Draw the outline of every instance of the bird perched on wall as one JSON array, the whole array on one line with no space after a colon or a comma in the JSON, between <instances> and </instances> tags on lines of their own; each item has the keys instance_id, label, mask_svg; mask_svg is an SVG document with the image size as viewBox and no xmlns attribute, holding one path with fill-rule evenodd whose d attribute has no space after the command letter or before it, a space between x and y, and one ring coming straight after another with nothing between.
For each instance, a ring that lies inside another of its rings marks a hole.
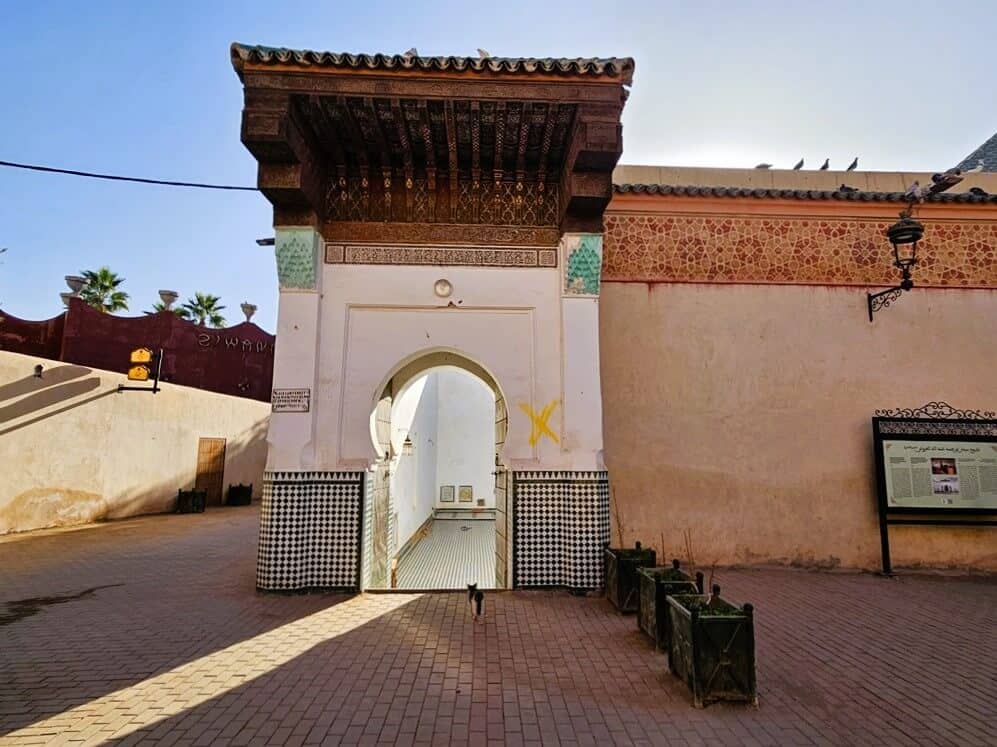
<instances>
[{"instance_id":1,"label":"bird perched on wall","mask_svg":"<svg viewBox=\"0 0 997 747\"><path fill-rule=\"evenodd\" d=\"M974 195L974 196L983 197L989 196L989 193L985 190L979 187L971 187L968 192Z\"/></svg>"},{"instance_id":2,"label":"bird perched on wall","mask_svg":"<svg viewBox=\"0 0 997 747\"><path fill-rule=\"evenodd\" d=\"M799 170L803 168L804 164L804 159L802 158L794 165L793 170Z\"/></svg>"},{"instance_id":3,"label":"bird perched on wall","mask_svg":"<svg viewBox=\"0 0 997 747\"><path fill-rule=\"evenodd\" d=\"M943 173L934 173L931 178L933 183L929 188L930 193L941 193L960 183L963 179L961 170L957 168L952 168Z\"/></svg>"},{"instance_id":4,"label":"bird perched on wall","mask_svg":"<svg viewBox=\"0 0 997 747\"><path fill-rule=\"evenodd\" d=\"M854 159L846 169L846 171L852 171L856 169L858 165L858 161L859 161L858 157L855 157Z\"/></svg>"},{"instance_id":5,"label":"bird perched on wall","mask_svg":"<svg viewBox=\"0 0 997 747\"><path fill-rule=\"evenodd\" d=\"M842 193L853 193L859 191L857 188L851 187L845 184L841 184L838 191Z\"/></svg>"},{"instance_id":6,"label":"bird perched on wall","mask_svg":"<svg viewBox=\"0 0 997 747\"><path fill-rule=\"evenodd\" d=\"M480 59L486 59L492 56L487 50L480 48L476 48Z\"/></svg>"},{"instance_id":7,"label":"bird perched on wall","mask_svg":"<svg viewBox=\"0 0 997 747\"><path fill-rule=\"evenodd\" d=\"M416 47L413 47L403 53L403 57L409 58L418 57L418 51Z\"/></svg>"},{"instance_id":8,"label":"bird perched on wall","mask_svg":"<svg viewBox=\"0 0 997 747\"><path fill-rule=\"evenodd\" d=\"M769 163L759 163L753 168L758 169L770 169L773 165Z\"/></svg>"},{"instance_id":9,"label":"bird perched on wall","mask_svg":"<svg viewBox=\"0 0 997 747\"><path fill-rule=\"evenodd\" d=\"M968 174L973 174L982 172L984 168L984 159L978 159L977 165L970 169L965 170L963 173Z\"/></svg>"},{"instance_id":10,"label":"bird perched on wall","mask_svg":"<svg viewBox=\"0 0 997 747\"><path fill-rule=\"evenodd\" d=\"M929 192L928 188L920 185L919 180L915 180L907 189L904 193L903 196L906 201L911 203L915 202L922 202L924 198Z\"/></svg>"},{"instance_id":11,"label":"bird perched on wall","mask_svg":"<svg viewBox=\"0 0 997 747\"><path fill-rule=\"evenodd\" d=\"M825 160L825 161L822 165L819 170L828 170L829 168L829 158Z\"/></svg>"}]
</instances>

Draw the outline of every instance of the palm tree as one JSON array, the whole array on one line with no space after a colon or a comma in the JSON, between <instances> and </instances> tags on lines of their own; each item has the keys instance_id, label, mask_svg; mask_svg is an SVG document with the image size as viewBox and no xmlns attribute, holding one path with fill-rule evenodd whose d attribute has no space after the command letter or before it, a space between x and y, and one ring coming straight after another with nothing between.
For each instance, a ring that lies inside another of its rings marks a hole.
<instances>
[{"instance_id":1,"label":"palm tree","mask_svg":"<svg viewBox=\"0 0 997 747\"><path fill-rule=\"evenodd\" d=\"M226 307L219 304L220 298L214 295L195 292L194 296L180 307L188 314L187 318L202 326L206 326L206 322L213 327L217 328L225 326L225 320L220 311Z\"/></svg>"},{"instance_id":2,"label":"palm tree","mask_svg":"<svg viewBox=\"0 0 997 747\"><path fill-rule=\"evenodd\" d=\"M87 280L87 285L80 293L81 299L89 305L105 313L110 313L128 309L128 294L117 288L125 281L105 265L96 270L81 271L81 275Z\"/></svg>"},{"instance_id":3,"label":"palm tree","mask_svg":"<svg viewBox=\"0 0 997 747\"><path fill-rule=\"evenodd\" d=\"M173 307L169 309L173 313L179 317L186 320L190 320L190 311L182 306L178 307ZM166 306L162 301L154 303L151 311L143 312L148 315L159 313L166 310Z\"/></svg>"}]
</instances>

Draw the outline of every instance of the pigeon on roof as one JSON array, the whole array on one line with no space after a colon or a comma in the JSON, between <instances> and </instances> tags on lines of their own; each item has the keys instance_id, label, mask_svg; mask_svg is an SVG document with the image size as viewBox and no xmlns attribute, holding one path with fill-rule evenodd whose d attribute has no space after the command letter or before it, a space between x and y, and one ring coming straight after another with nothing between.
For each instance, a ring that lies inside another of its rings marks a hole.
<instances>
[{"instance_id":1,"label":"pigeon on roof","mask_svg":"<svg viewBox=\"0 0 997 747\"><path fill-rule=\"evenodd\" d=\"M404 52L402 56L408 58L417 57L419 53L416 47L413 47L408 50Z\"/></svg>"},{"instance_id":2,"label":"pigeon on roof","mask_svg":"<svg viewBox=\"0 0 997 747\"><path fill-rule=\"evenodd\" d=\"M759 163L753 168L758 169L770 169L773 165L769 163Z\"/></svg>"},{"instance_id":3,"label":"pigeon on roof","mask_svg":"<svg viewBox=\"0 0 997 747\"><path fill-rule=\"evenodd\" d=\"M969 189L969 193L975 196L982 197L986 197L990 194L983 189L979 187L972 187Z\"/></svg>"},{"instance_id":4,"label":"pigeon on roof","mask_svg":"<svg viewBox=\"0 0 997 747\"><path fill-rule=\"evenodd\" d=\"M803 168L804 164L804 160L802 157L796 165L794 165L793 170L799 170Z\"/></svg>"},{"instance_id":5,"label":"pigeon on roof","mask_svg":"<svg viewBox=\"0 0 997 747\"><path fill-rule=\"evenodd\" d=\"M852 171L856 169L858 165L858 161L859 161L858 157L855 157L855 158L847 168L846 171Z\"/></svg>"},{"instance_id":6,"label":"pigeon on roof","mask_svg":"<svg viewBox=\"0 0 997 747\"><path fill-rule=\"evenodd\" d=\"M982 172L984 169L984 159L978 159L977 165L972 168L962 170L964 174L973 174Z\"/></svg>"},{"instance_id":7,"label":"pigeon on roof","mask_svg":"<svg viewBox=\"0 0 997 747\"><path fill-rule=\"evenodd\" d=\"M936 194L947 190L961 182L963 178L961 170L957 168L952 168L943 173L934 173L931 178L933 183L929 188L930 193Z\"/></svg>"},{"instance_id":8,"label":"pigeon on roof","mask_svg":"<svg viewBox=\"0 0 997 747\"><path fill-rule=\"evenodd\" d=\"M480 59L486 59L491 57L491 54L487 50L480 48L476 48Z\"/></svg>"},{"instance_id":9,"label":"pigeon on roof","mask_svg":"<svg viewBox=\"0 0 997 747\"><path fill-rule=\"evenodd\" d=\"M829 158L825 160L825 161L819 170L828 170L829 168Z\"/></svg>"},{"instance_id":10,"label":"pigeon on roof","mask_svg":"<svg viewBox=\"0 0 997 747\"><path fill-rule=\"evenodd\" d=\"M851 187L843 183L839 187L838 191L844 193L851 193L859 191L857 188Z\"/></svg>"},{"instance_id":11,"label":"pigeon on roof","mask_svg":"<svg viewBox=\"0 0 997 747\"><path fill-rule=\"evenodd\" d=\"M924 198L928 193L928 189L920 185L919 180L915 180L907 189L904 193L904 199L911 203L916 202L922 202Z\"/></svg>"}]
</instances>

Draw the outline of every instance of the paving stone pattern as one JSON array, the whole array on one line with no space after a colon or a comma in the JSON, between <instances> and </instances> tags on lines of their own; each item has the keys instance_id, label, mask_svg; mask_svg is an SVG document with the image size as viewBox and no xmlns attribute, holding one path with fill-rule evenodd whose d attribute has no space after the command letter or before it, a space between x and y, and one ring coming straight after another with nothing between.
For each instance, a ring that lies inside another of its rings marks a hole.
<instances>
[{"instance_id":1,"label":"paving stone pattern","mask_svg":"<svg viewBox=\"0 0 997 747\"><path fill-rule=\"evenodd\" d=\"M0 539L0 744L524 744L881 744L994 745L997 720L997 581L910 575L893 581L869 575L775 570L722 571L717 576L728 599L756 603L759 708L718 704L696 711L683 687L667 671L666 660L638 633L634 617L616 615L604 599L544 591L489 593L484 625L472 625L461 594L272 595L253 591L257 508L210 509L206 514L147 517L97 527Z\"/></svg>"}]
</instances>

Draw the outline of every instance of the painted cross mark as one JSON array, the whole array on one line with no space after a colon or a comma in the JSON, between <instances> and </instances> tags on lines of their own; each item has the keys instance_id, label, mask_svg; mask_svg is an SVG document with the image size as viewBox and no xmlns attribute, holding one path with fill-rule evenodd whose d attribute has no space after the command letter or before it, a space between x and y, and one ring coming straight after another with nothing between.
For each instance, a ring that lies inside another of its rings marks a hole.
<instances>
[{"instance_id":1,"label":"painted cross mark","mask_svg":"<svg viewBox=\"0 0 997 747\"><path fill-rule=\"evenodd\" d=\"M551 429L548 425L548 421L551 415L558 404L558 400L555 399L550 402L537 413L527 403L520 403L520 408L527 414L531 421L532 425L532 430L529 442L531 446L535 446L542 436L547 436L555 443L559 443L559 438Z\"/></svg>"}]
</instances>

